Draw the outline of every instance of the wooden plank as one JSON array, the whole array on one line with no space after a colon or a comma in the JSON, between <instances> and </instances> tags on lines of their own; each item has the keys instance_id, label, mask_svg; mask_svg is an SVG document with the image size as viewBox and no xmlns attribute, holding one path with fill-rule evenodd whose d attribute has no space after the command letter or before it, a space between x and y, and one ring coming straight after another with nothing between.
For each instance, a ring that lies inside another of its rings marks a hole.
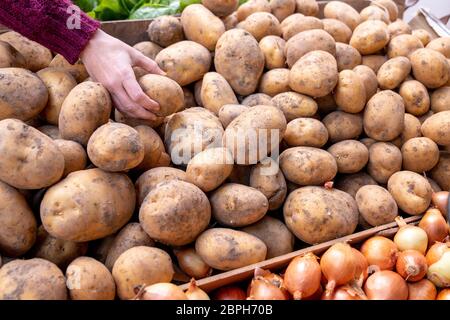
<instances>
[{"instance_id":1,"label":"wooden plank","mask_svg":"<svg viewBox=\"0 0 450 320\"><path fill-rule=\"evenodd\" d=\"M395 222L385 225L376 227L366 230L344 237L316 245L292 252L284 255L247 266L208 277L197 281L198 286L207 292L211 291L220 287L252 278L255 268L260 268L264 269L277 270L287 266L292 259L310 252L319 255L336 243L341 242L345 242L351 244L356 244L375 235L394 235L397 230L397 223ZM421 216L415 216L404 219L407 224L417 223L421 218ZM184 284L180 286L183 290L187 289L188 284Z\"/></svg>"}]
</instances>

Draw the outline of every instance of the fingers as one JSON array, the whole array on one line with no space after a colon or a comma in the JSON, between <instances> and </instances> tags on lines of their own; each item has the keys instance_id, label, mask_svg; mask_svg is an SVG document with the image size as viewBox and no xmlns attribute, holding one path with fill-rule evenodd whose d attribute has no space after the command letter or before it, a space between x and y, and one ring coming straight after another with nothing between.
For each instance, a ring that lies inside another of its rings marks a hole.
<instances>
[{"instance_id":1,"label":"fingers","mask_svg":"<svg viewBox=\"0 0 450 320\"><path fill-rule=\"evenodd\" d=\"M140 52L136 50L135 50L132 55L134 64L136 66L138 66L153 74L157 74L165 76L167 74L162 70L160 69L157 63L153 60L147 57Z\"/></svg>"},{"instance_id":2,"label":"fingers","mask_svg":"<svg viewBox=\"0 0 450 320\"><path fill-rule=\"evenodd\" d=\"M121 89L117 89L111 92L112 98L116 107L118 108L120 112L129 117L133 118L144 119L154 121L157 119L156 115L147 110L134 102L130 99L128 95L123 88Z\"/></svg>"},{"instance_id":3,"label":"fingers","mask_svg":"<svg viewBox=\"0 0 450 320\"><path fill-rule=\"evenodd\" d=\"M128 95L132 101L150 111L158 111L160 108L159 104L144 93L142 89L138 83L131 68L123 80L123 87Z\"/></svg>"}]
</instances>

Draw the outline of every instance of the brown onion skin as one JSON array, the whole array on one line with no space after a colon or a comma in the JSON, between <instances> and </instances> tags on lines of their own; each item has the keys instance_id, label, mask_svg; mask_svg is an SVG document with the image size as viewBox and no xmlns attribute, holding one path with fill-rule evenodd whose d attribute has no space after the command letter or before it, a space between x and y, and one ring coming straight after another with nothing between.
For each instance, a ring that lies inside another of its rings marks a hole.
<instances>
[{"instance_id":1,"label":"brown onion skin","mask_svg":"<svg viewBox=\"0 0 450 320\"><path fill-rule=\"evenodd\" d=\"M408 300L408 287L406 281L398 274L393 271L387 270L386 270L376 272L368 277L364 287L364 291L370 300Z\"/></svg>"},{"instance_id":2,"label":"brown onion skin","mask_svg":"<svg viewBox=\"0 0 450 320\"><path fill-rule=\"evenodd\" d=\"M190 285L185 293L189 301L190 300L210 300L208 295L201 289L197 286L195 279L191 279Z\"/></svg>"},{"instance_id":3,"label":"brown onion skin","mask_svg":"<svg viewBox=\"0 0 450 320\"><path fill-rule=\"evenodd\" d=\"M448 212L448 211L449 191L441 191L432 194L432 204L441 212L443 216L447 216Z\"/></svg>"},{"instance_id":4,"label":"brown onion skin","mask_svg":"<svg viewBox=\"0 0 450 320\"><path fill-rule=\"evenodd\" d=\"M140 300L187 300L187 297L183 291L177 286L173 284L169 283L158 283L145 287L139 299Z\"/></svg>"},{"instance_id":5,"label":"brown onion skin","mask_svg":"<svg viewBox=\"0 0 450 320\"><path fill-rule=\"evenodd\" d=\"M450 300L450 289L445 289L441 290L437 296L436 300Z\"/></svg>"},{"instance_id":6,"label":"brown onion skin","mask_svg":"<svg viewBox=\"0 0 450 320\"><path fill-rule=\"evenodd\" d=\"M450 247L448 243L437 242L431 246L428 250L427 254L426 255L426 259L428 267L435 263L435 262L439 261L443 254L448 250L450 250Z\"/></svg>"},{"instance_id":7,"label":"brown onion skin","mask_svg":"<svg viewBox=\"0 0 450 320\"><path fill-rule=\"evenodd\" d=\"M220 288L214 293L213 298L213 300L246 300L247 297L245 291L239 287L235 286L228 286Z\"/></svg>"},{"instance_id":8,"label":"brown onion skin","mask_svg":"<svg viewBox=\"0 0 450 320\"><path fill-rule=\"evenodd\" d=\"M324 291L322 285L321 285L317 291L312 295L302 300L321 300L321 298L323 294Z\"/></svg>"},{"instance_id":9,"label":"brown onion skin","mask_svg":"<svg viewBox=\"0 0 450 320\"><path fill-rule=\"evenodd\" d=\"M368 262L365 256L358 250L354 248L352 248L352 250L354 254L357 261L357 268L356 275L357 279L355 279L361 281L360 285L362 285L367 278L368 276L368 266L369 268Z\"/></svg>"},{"instance_id":10,"label":"brown onion skin","mask_svg":"<svg viewBox=\"0 0 450 320\"><path fill-rule=\"evenodd\" d=\"M419 223L419 227L423 229L427 233L428 239L428 246L432 245L436 242L442 242L449 234L448 226L446 221L439 210L434 208L430 208L425 214Z\"/></svg>"},{"instance_id":11,"label":"brown onion skin","mask_svg":"<svg viewBox=\"0 0 450 320\"><path fill-rule=\"evenodd\" d=\"M410 282L416 282L422 279L426 275L428 267L425 256L419 252L415 250L406 250L399 253L398 258L396 263L396 267L397 273L401 275L404 279Z\"/></svg>"},{"instance_id":12,"label":"brown onion skin","mask_svg":"<svg viewBox=\"0 0 450 320\"><path fill-rule=\"evenodd\" d=\"M322 297L322 300L367 300L367 297L359 295L353 288L348 285L344 285L337 288L335 290L331 295L326 295L325 293Z\"/></svg>"},{"instance_id":13,"label":"brown onion skin","mask_svg":"<svg viewBox=\"0 0 450 320\"><path fill-rule=\"evenodd\" d=\"M314 294L319 288L322 274L321 271L321 267L317 260L317 257L312 254L306 254L306 255L294 258L288 266L284 275L284 285L291 295L297 300L306 298Z\"/></svg>"},{"instance_id":14,"label":"brown onion skin","mask_svg":"<svg viewBox=\"0 0 450 320\"><path fill-rule=\"evenodd\" d=\"M423 279L419 281L414 283L408 283L408 289L409 295L408 300L435 300L437 295L437 290L434 284L430 281L426 279Z\"/></svg>"},{"instance_id":15,"label":"brown onion skin","mask_svg":"<svg viewBox=\"0 0 450 320\"><path fill-rule=\"evenodd\" d=\"M288 300L289 296L286 291L279 287L273 284L269 281L261 277L252 280L250 285L249 292L249 296L246 300Z\"/></svg>"},{"instance_id":16,"label":"brown onion skin","mask_svg":"<svg viewBox=\"0 0 450 320\"><path fill-rule=\"evenodd\" d=\"M397 257L399 252L396 244L391 240L385 237L379 236L375 236L365 241L362 246L360 251L366 258L370 267L375 266L379 268L379 270L393 270L397 261Z\"/></svg>"}]
</instances>

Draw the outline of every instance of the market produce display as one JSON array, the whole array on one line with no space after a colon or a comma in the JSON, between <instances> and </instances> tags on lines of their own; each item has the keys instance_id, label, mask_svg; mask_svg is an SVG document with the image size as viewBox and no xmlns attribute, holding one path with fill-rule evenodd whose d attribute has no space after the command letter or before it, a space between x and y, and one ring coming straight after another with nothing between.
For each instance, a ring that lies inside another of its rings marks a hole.
<instances>
[{"instance_id":1,"label":"market produce display","mask_svg":"<svg viewBox=\"0 0 450 320\"><path fill-rule=\"evenodd\" d=\"M153 121L130 118L116 109L106 88L90 79L81 61L71 66L65 59L12 31L0 35L0 222L0 299L147 300L302 299L347 300L382 299L448 299L450 287L449 200L450 174L450 38L435 38L424 30L415 30L398 18L398 10L393 0L376 0L360 12L340 0L326 3L322 20L316 0L194 1L83 1L83 9L102 19L126 6L125 18L152 11L153 20L146 31L150 40L135 44L135 48L156 61L166 75L153 75L136 66L133 70L144 92L161 105ZM250 265L254 270L254 278L208 292L198 280ZM340 239L360 231L396 222L399 230L391 238L373 233L361 242L348 244ZM252 265L310 247L312 251L296 257L281 269L263 270ZM418 225L406 224L403 218L421 215ZM314 251L315 245L334 240L324 251ZM187 291L179 286L189 282Z\"/></svg>"}]
</instances>

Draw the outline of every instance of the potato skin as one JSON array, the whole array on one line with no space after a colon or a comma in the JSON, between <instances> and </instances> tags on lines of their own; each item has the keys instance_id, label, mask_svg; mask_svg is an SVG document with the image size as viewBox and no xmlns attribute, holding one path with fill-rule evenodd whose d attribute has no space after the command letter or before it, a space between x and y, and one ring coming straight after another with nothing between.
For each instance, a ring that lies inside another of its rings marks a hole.
<instances>
[{"instance_id":1,"label":"potato skin","mask_svg":"<svg viewBox=\"0 0 450 320\"><path fill-rule=\"evenodd\" d=\"M387 185L389 191L397 203L398 207L405 212L411 215L421 215L428 207L431 200L432 190L430 185L426 178L425 178L419 174L409 171L399 171L390 177Z\"/></svg>"},{"instance_id":2,"label":"potato skin","mask_svg":"<svg viewBox=\"0 0 450 320\"><path fill-rule=\"evenodd\" d=\"M173 44L184 40L183 26L178 18L171 16L162 16L155 18L149 26L147 31L150 41L151 41L163 47L167 47Z\"/></svg>"},{"instance_id":3,"label":"potato skin","mask_svg":"<svg viewBox=\"0 0 450 320\"><path fill-rule=\"evenodd\" d=\"M86 80L89 76L89 75L84 65L81 60L79 60L74 64L73 65L68 62L62 55L58 54L53 58L53 59L49 65L49 67L54 68L55 68L68 72L73 76L78 83L80 83Z\"/></svg>"},{"instance_id":4,"label":"potato skin","mask_svg":"<svg viewBox=\"0 0 450 320\"><path fill-rule=\"evenodd\" d=\"M421 129L421 124L418 118L408 113L405 113L404 125L404 129L402 133L401 138L402 145L408 140L413 138L422 136Z\"/></svg>"},{"instance_id":5,"label":"potato skin","mask_svg":"<svg viewBox=\"0 0 450 320\"><path fill-rule=\"evenodd\" d=\"M289 79L289 85L294 91L314 97L323 97L330 93L336 85L338 81L338 72L336 60L330 53L323 51L313 51L301 57L292 67Z\"/></svg>"},{"instance_id":6,"label":"potato skin","mask_svg":"<svg viewBox=\"0 0 450 320\"><path fill-rule=\"evenodd\" d=\"M366 185L377 185L377 183L371 176L364 172L360 172L358 173L341 176L336 180L334 187L349 194L355 199L357 193L360 188Z\"/></svg>"},{"instance_id":7,"label":"potato skin","mask_svg":"<svg viewBox=\"0 0 450 320\"><path fill-rule=\"evenodd\" d=\"M155 130L148 126L141 125L133 128L138 132L141 141L144 147L144 159L140 163L135 169L141 171L145 171L157 167L162 167L170 165L170 156L165 152L165 148L161 138Z\"/></svg>"},{"instance_id":8,"label":"potato skin","mask_svg":"<svg viewBox=\"0 0 450 320\"><path fill-rule=\"evenodd\" d=\"M238 104L238 101L233 90L230 85L224 77L218 73L214 72L208 72L203 78L201 89L201 98L204 108L205 108L217 115L220 109L223 105L230 104Z\"/></svg>"},{"instance_id":9,"label":"potato skin","mask_svg":"<svg viewBox=\"0 0 450 320\"><path fill-rule=\"evenodd\" d=\"M195 248L197 252L207 264L216 269L225 271L242 267L262 261L266 258L267 248L263 241L254 236L247 233L226 228L212 228L202 233L197 239L195 244Z\"/></svg>"},{"instance_id":10,"label":"potato skin","mask_svg":"<svg viewBox=\"0 0 450 320\"><path fill-rule=\"evenodd\" d=\"M282 111L287 121L291 121L300 117L312 117L317 112L318 108L317 104L313 99L308 96L298 93L289 91L278 94L271 99L271 105L276 107Z\"/></svg>"},{"instance_id":11,"label":"potato skin","mask_svg":"<svg viewBox=\"0 0 450 320\"><path fill-rule=\"evenodd\" d=\"M346 24L339 20L335 19L330 19L324 18L326 19L322 19L323 27L324 25L324 30L330 34L335 40L337 42L345 43L348 44L350 40L352 33L352 31Z\"/></svg>"},{"instance_id":12,"label":"potato skin","mask_svg":"<svg viewBox=\"0 0 450 320\"><path fill-rule=\"evenodd\" d=\"M19 120L10 119L0 121L0 153L2 156L0 163L0 179L13 187L23 189L40 189L52 185L60 179L64 170L64 157L52 139L42 133Z\"/></svg>"},{"instance_id":13,"label":"potato skin","mask_svg":"<svg viewBox=\"0 0 450 320\"><path fill-rule=\"evenodd\" d=\"M388 60L386 56L382 55L375 54L373 55L366 55L362 56L362 64L367 66L371 68L375 73L377 73L380 67Z\"/></svg>"},{"instance_id":14,"label":"potato skin","mask_svg":"<svg viewBox=\"0 0 450 320\"><path fill-rule=\"evenodd\" d=\"M428 137L436 143L440 145L446 146L450 145L450 111L443 111L437 113L426 119L422 125L421 129L423 136Z\"/></svg>"},{"instance_id":15,"label":"potato skin","mask_svg":"<svg viewBox=\"0 0 450 320\"><path fill-rule=\"evenodd\" d=\"M257 237L265 243L267 247L267 252L266 259L270 259L276 257L292 252L294 248L295 237L289 230L284 223L279 220L266 215L263 219L253 224L242 229L242 231Z\"/></svg>"},{"instance_id":16,"label":"potato skin","mask_svg":"<svg viewBox=\"0 0 450 320\"><path fill-rule=\"evenodd\" d=\"M218 114L220 122L221 122L224 128L226 128L234 119L245 111L249 109L249 107L244 105L233 104L229 104L227 105L223 105L220 109Z\"/></svg>"},{"instance_id":17,"label":"potato skin","mask_svg":"<svg viewBox=\"0 0 450 320\"><path fill-rule=\"evenodd\" d=\"M61 139L61 136L59 130L57 126L49 125L44 125L42 126L36 128L36 129L47 136L54 140L57 139Z\"/></svg>"},{"instance_id":18,"label":"potato skin","mask_svg":"<svg viewBox=\"0 0 450 320\"><path fill-rule=\"evenodd\" d=\"M363 65L359 65L352 69L357 75L360 79L364 85L366 93L366 100L368 101L373 95L377 93L378 86L378 82L377 77L375 73L370 67Z\"/></svg>"},{"instance_id":19,"label":"potato skin","mask_svg":"<svg viewBox=\"0 0 450 320\"><path fill-rule=\"evenodd\" d=\"M387 50L387 54L389 59L401 56L407 57L417 49L423 48L423 45L419 39L412 35L408 34L401 34L392 39L389 43Z\"/></svg>"},{"instance_id":20,"label":"potato skin","mask_svg":"<svg viewBox=\"0 0 450 320\"><path fill-rule=\"evenodd\" d=\"M355 48L363 55L368 55L373 54L384 48L388 44L389 40L389 36L388 29L387 25L383 22L378 20L369 20L371 21L366 21L357 26L353 33L349 43Z\"/></svg>"},{"instance_id":21,"label":"potato skin","mask_svg":"<svg viewBox=\"0 0 450 320\"><path fill-rule=\"evenodd\" d=\"M391 195L385 188L375 185L367 185L361 187L357 192L355 198L360 213L365 221L369 223L372 226L377 226L393 222L398 214L398 208L394 199Z\"/></svg>"},{"instance_id":22,"label":"potato skin","mask_svg":"<svg viewBox=\"0 0 450 320\"><path fill-rule=\"evenodd\" d=\"M391 39L392 39L397 36L404 34L409 34L413 33L411 27L407 23L400 19L397 19L397 20L393 22L388 25L388 29Z\"/></svg>"},{"instance_id":23,"label":"potato skin","mask_svg":"<svg viewBox=\"0 0 450 320\"><path fill-rule=\"evenodd\" d=\"M399 11L398 13L398 8L395 2L391 0L375 0L374 3L377 4L381 5L381 6L386 8L389 14L390 21L396 21L398 17Z\"/></svg>"},{"instance_id":24,"label":"potato skin","mask_svg":"<svg viewBox=\"0 0 450 320\"><path fill-rule=\"evenodd\" d=\"M425 46L431 41L431 36L429 32L423 29L417 29L412 31L412 35L419 39L422 43L424 47Z\"/></svg>"},{"instance_id":25,"label":"potato skin","mask_svg":"<svg viewBox=\"0 0 450 320\"><path fill-rule=\"evenodd\" d=\"M426 88L423 84L418 81L414 80L409 80L402 83L400 87L399 92L403 99L405 104L405 111L415 116L420 116L428 112L430 108L430 98L428 92Z\"/></svg>"},{"instance_id":26,"label":"potato skin","mask_svg":"<svg viewBox=\"0 0 450 320\"><path fill-rule=\"evenodd\" d=\"M334 90L334 99L340 110L350 113L357 113L361 112L364 108L366 103L366 89L360 77L356 73L351 70L344 70L339 73L338 82Z\"/></svg>"},{"instance_id":27,"label":"potato skin","mask_svg":"<svg viewBox=\"0 0 450 320\"><path fill-rule=\"evenodd\" d=\"M71 300L114 300L116 292L116 286L113 278L109 270L100 262L90 257L79 257L72 262L68 267L66 271L67 284Z\"/></svg>"},{"instance_id":28,"label":"potato skin","mask_svg":"<svg viewBox=\"0 0 450 320\"><path fill-rule=\"evenodd\" d=\"M390 90L385 90L377 93L367 103L364 113L363 121L365 133L370 137L378 141L390 141L396 138L402 133L404 126L404 119L405 109L403 100L400 95Z\"/></svg>"},{"instance_id":29,"label":"potato skin","mask_svg":"<svg viewBox=\"0 0 450 320\"><path fill-rule=\"evenodd\" d=\"M309 147L293 147L282 152L279 159L281 169L286 179L299 185L321 185L324 183L333 179L337 173L337 164L333 156L325 150Z\"/></svg>"},{"instance_id":30,"label":"potato skin","mask_svg":"<svg viewBox=\"0 0 450 320\"><path fill-rule=\"evenodd\" d=\"M133 48L137 49L139 51L146 56L154 60L159 52L163 49L162 47L157 44L150 41L143 41L134 45Z\"/></svg>"},{"instance_id":31,"label":"potato skin","mask_svg":"<svg viewBox=\"0 0 450 320\"><path fill-rule=\"evenodd\" d=\"M450 154L449 152L441 151L439 161L437 165L433 168L431 172L431 176L438 184L441 188L443 190L450 190Z\"/></svg>"},{"instance_id":32,"label":"potato skin","mask_svg":"<svg viewBox=\"0 0 450 320\"><path fill-rule=\"evenodd\" d=\"M434 50L439 52L444 55L447 59L450 59L450 37L446 36L448 37L442 37L434 39L427 44L426 48Z\"/></svg>"},{"instance_id":33,"label":"potato skin","mask_svg":"<svg viewBox=\"0 0 450 320\"><path fill-rule=\"evenodd\" d=\"M286 18L294 13L296 9L296 1L294 0L273 0L269 2L271 10L271 11L274 16L281 22Z\"/></svg>"},{"instance_id":34,"label":"potato skin","mask_svg":"<svg viewBox=\"0 0 450 320\"><path fill-rule=\"evenodd\" d=\"M275 16L270 13L266 12L255 12L249 16L243 21L238 24L237 27L245 30L252 34L255 39L259 42L263 38L268 35L281 36L282 33L280 24L278 20Z\"/></svg>"},{"instance_id":35,"label":"potato skin","mask_svg":"<svg viewBox=\"0 0 450 320\"><path fill-rule=\"evenodd\" d=\"M266 0L251 0L238 7L237 13L237 17L239 21L244 21L247 17L256 12L271 12L271 8L268 1Z\"/></svg>"},{"instance_id":36,"label":"potato skin","mask_svg":"<svg viewBox=\"0 0 450 320\"><path fill-rule=\"evenodd\" d=\"M360 142L356 140L345 140L334 144L327 150L335 159L337 164L339 174L340 173L356 173L363 169L367 163L369 159L369 152L366 146L365 146Z\"/></svg>"},{"instance_id":37,"label":"potato skin","mask_svg":"<svg viewBox=\"0 0 450 320\"><path fill-rule=\"evenodd\" d=\"M290 193L285 203L283 211L286 224L289 229L301 240L309 244L315 244L320 243L345 236L354 232L358 222L358 210L355 200L348 194L342 191L335 189L328 190L321 187L308 186L297 189Z\"/></svg>"},{"instance_id":38,"label":"potato skin","mask_svg":"<svg viewBox=\"0 0 450 320\"><path fill-rule=\"evenodd\" d=\"M255 93L248 96L242 100L241 104L246 106L251 107L259 105L272 105L271 99L273 98L268 95L263 93Z\"/></svg>"},{"instance_id":39,"label":"potato skin","mask_svg":"<svg viewBox=\"0 0 450 320\"><path fill-rule=\"evenodd\" d=\"M161 249L143 246L137 246L127 250L118 257L112 271L112 274L116 284L118 297L123 300L128 300L134 298L136 294L134 290L136 286L149 285L162 282L171 282L174 272L171 258L166 252Z\"/></svg>"},{"instance_id":40,"label":"potato skin","mask_svg":"<svg viewBox=\"0 0 450 320\"><path fill-rule=\"evenodd\" d=\"M376 5L368 5L370 6L364 8L360 13L362 21L373 20L378 20L382 21L387 24L389 24L390 23L389 14L388 12Z\"/></svg>"},{"instance_id":41,"label":"potato skin","mask_svg":"<svg viewBox=\"0 0 450 320\"><path fill-rule=\"evenodd\" d=\"M367 170L373 179L380 183L385 184L392 175L397 172L401 170L402 162L402 155L400 150L396 146L391 143L382 142L378 142L369 147L369 160Z\"/></svg>"},{"instance_id":42,"label":"potato skin","mask_svg":"<svg viewBox=\"0 0 450 320\"><path fill-rule=\"evenodd\" d=\"M362 133L363 129L363 122L362 118L360 114L352 114L341 111L334 111L326 116L322 121L328 130L329 138L330 142L336 142L349 139L355 139Z\"/></svg>"},{"instance_id":43,"label":"potato skin","mask_svg":"<svg viewBox=\"0 0 450 320\"><path fill-rule=\"evenodd\" d=\"M306 16L317 16L319 12L319 6L316 0L296 0L296 12L303 14Z\"/></svg>"},{"instance_id":44,"label":"potato skin","mask_svg":"<svg viewBox=\"0 0 450 320\"><path fill-rule=\"evenodd\" d=\"M357 66L361 64L362 60L360 53L354 48L348 44L336 42L336 59L338 67L338 71L340 71L348 69L352 69Z\"/></svg>"},{"instance_id":45,"label":"potato skin","mask_svg":"<svg viewBox=\"0 0 450 320\"><path fill-rule=\"evenodd\" d=\"M411 62L414 77L428 88L432 88L431 89L440 87L446 84L449 78L449 74L448 69L450 68L449 64L444 56L440 53L431 49L419 49L415 51L411 54L409 58Z\"/></svg>"},{"instance_id":46,"label":"potato skin","mask_svg":"<svg viewBox=\"0 0 450 320\"><path fill-rule=\"evenodd\" d=\"M85 169L87 164L87 156L86 152L82 146L78 143L73 141L60 139L55 139L54 142L60 151L63 155L65 164L64 169L63 177L65 177L70 173L76 171Z\"/></svg>"},{"instance_id":47,"label":"potato skin","mask_svg":"<svg viewBox=\"0 0 450 320\"><path fill-rule=\"evenodd\" d=\"M450 111L450 86L444 86L434 91L431 95L431 110L436 113L443 111Z\"/></svg>"},{"instance_id":48,"label":"potato skin","mask_svg":"<svg viewBox=\"0 0 450 320\"><path fill-rule=\"evenodd\" d=\"M431 170L439 161L439 149L436 143L430 139L426 137L417 137L409 140L404 143L401 149L403 161L403 168L406 170L416 172L422 174L423 172Z\"/></svg>"},{"instance_id":49,"label":"potato skin","mask_svg":"<svg viewBox=\"0 0 450 320\"><path fill-rule=\"evenodd\" d=\"M263 72L265 62L263 54L257 42L249 32L239 29L232 29L224 33L220 38L217 43L214 60L216 70L226 79L237 94L244 95L248 95L255 92L260 78Z\"/></svg>"},{"instance_id":50,"label":"potato skin","mask_svg":"<svg viewBox=\"0 0 450 320\"><path fill-rule=\"evenodd\" d=\"M347 4L339 1L329 1L324 8L324 18L331 18L339 20L343 22L353 31L361 22L361 16L354 8Z\"/></svg>"},{"instance_id":51,"label":"potato skin","mask_svg":"<svg viewBox=\"0 0 450 320\"><path fill-rule=\"evenodd\" d=\"M259 47L265 58L265 66L267 69L284 68L286 65L285 49L286 41L278 36L269 35L261 39L259 43Z\"/></svg>"},{"instance_id":52,"label":"potato skin","mask_svg":"<svg viewBox=\"0 0 450 320\"><path fill-rule=\"evenodd\" d=\"M236 11L231 14L227 16L222 18L222 20L225 26L225 28L227 31L236 27L239 22L237 17L237 13Z\"/></svg>"},{"instance_id":53,"label":"potato skin","mask_svg":"<svg viewBox=\"0 0 450 320\"><path fill-rule=\"evenodd\" d=\"M202 4L208 9L215 15L219 17L225 17L231 14L238 8L239 2L238 0L202 0Z\"/></svg>"},{"instance_id":54,"label":"potato skin","mask_svg":"<svg viewBox=\"0 0 450 320\"><path fill-rule=\"evenodd\" d=\"M284 136L284 141L290 146L306 146L320 148L326 144L328 140L328 131L324 124L320 121L316 119L310 118L298 118L288 122L286 132Z\"/></svg>"},{"instance_id":55,"label":"potato skin","mask_svg":"<svg viewBox=\"0 0 450 320\"><path fill-rule=\"evenodd\" d=\"M290 70L285 68L278 68L276 69L272 69L262 75L259 87L259 91L273 97L281 93L285 92L290 91L289 82L289 78Z\"/></svg>"},{"instance_id":56,"label":"potato skin","mask_svg":"<svg viewBox=\"0 0 450 320\"><path fill-rule=\"evenodd\" d=\"M132 182L126 175L114 173L108 173L99 169L89 169L71 173L65 179L49 188L46 192L40 206L40 213L42 222L46 230L53 236L60 239L81 242L89 241L102 238L114 233L124 225L132 216L135 205L135 192Z\"/></svg>"},{"instance_id":57,"label":"potato skin","mask_svg":"<svg viewBox=\"0 0 450 320\"><path fill-rule=\"evenodd\" d=\"M12 67L17 68L25 68L26 66L25 60L24 56L11 45L8 42L0 41L0 68L8 68Z\"/></svg>"},{"instance_id":58,"label":"potato skin","mask_svg":"<svg viewBox=\"0 0 450 320\"><path fill-rule=\"evenodd\" d=\"M188 244L195 240L198 235L208 226L211 216L211 207L207 197L197 186L187 182L171 180L160 184L153 189L145 198L140 208L139 215L139 220L142 227L151 238L168 245L179 246Z\"/></svg>"},{"instance_id":59,"label":"potato skin","mask_svg":"<svg viewBox=\"0 0 450 320\"><path fill-rule=\"evenodd\" d=\"M317 18L308 16L300 16L295 19L291 18L292 20L285 23L282 28L283 37L286 41L288 40L297 34L304 31L316 29L323 29L323 22Z\"/></svg>"},{"instance_id":60,"label":"potato skin","mask_svg":"<svg viewBox=\"0 0 450 320\"><path fill-rule=\"evenodd\" d=\"M377 76L378 82L381 89L395 89L404 81L411 71L411 64L407 57L396 57L389 60L382 65L379 70Z\"/></svg>"}]
</instances>

